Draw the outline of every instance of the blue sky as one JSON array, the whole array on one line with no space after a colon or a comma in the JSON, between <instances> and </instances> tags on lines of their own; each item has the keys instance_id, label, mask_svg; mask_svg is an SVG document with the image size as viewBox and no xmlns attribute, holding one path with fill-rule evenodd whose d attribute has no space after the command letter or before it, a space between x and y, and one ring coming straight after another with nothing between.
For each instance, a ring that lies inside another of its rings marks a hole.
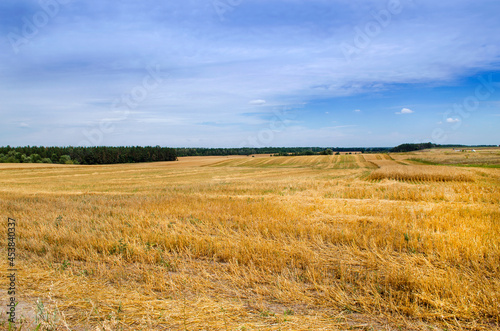
<instances>
[{"instance_id":1,"label":"blue sky","mask_svg":"<svg viewBox=\"0 0 500 331\"><path fill-rule=\"evenodd\" d=\"M351 1L345 0L205 0L164 1L2 0L0 6L0 145L157 145L178 147L353 146L392 146L407 142L422 142L476 144L500 144L500 2L496 0L471 1L459 0L428 1L424 0Z\"/></svg>"}]
</instances>

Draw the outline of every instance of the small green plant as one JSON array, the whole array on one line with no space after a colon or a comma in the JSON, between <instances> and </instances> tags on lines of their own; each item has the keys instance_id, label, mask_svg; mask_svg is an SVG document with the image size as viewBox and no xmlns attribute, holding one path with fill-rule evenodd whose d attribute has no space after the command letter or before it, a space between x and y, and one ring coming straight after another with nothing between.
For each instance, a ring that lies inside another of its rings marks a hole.
<instances>
[{"instance_id":1,"label":"small green plant","mask_svg":"<svg viewBox=\"0 0 500 331\"><path fill-rule=\"evenodd\" d=\"M85 270L80 271L79 276L89 276L89 274L88 270L85 269Z\"/></svg>"},{"instance_id":2,"label":"small green plant","mask_svg":"<svg viewBox=\"0 0 500 331\"><path fill-rule=\"evenodd\" d=\"M161 265L167 269L167 271L174 271L176 270L175 265L174 265L170 262L163 259L163 256L160 260L160 265Z\"/></svg>"},{"instance_id":3,"label":"small green plant","mask_svg":"<svg viewBox=\"0 0 500 331\"><path fill-rule=\"evenodd\" d=\"M410 238L409 234L407 233L402 234L404 235L404 238L406 242L409 242Z\"/></svg>"},{"instance_id":4,"label":"small green plant","mask_svg":"<svg viewBox=\"0 0 500 331\"><path fill-rule=\"evenodd\" d=\"M272 312L268 310L262 310L260 314L263 317L275 316L275 313Z\"/></svg>"},{"instance_id":5,"label":"small green plant","mask_svg":"<svg viewBox=\"0 0 500 331\"><path fill-rule=\"evenodd\" d=\"M123 238L119 240L118 243L113 245L110 249L110 254L122 254L126 253L128 248L128 244L124 242L124 240Z\"/></svg>"},{"instance_id":6,"label":"small green plant","mask_svg":"<svg viewBox=\"0 0 500 331\"><path fill-rule=\"evenodd\" d=\"M14 330L16 330L16 325L9 320L8 321L8 329L9 331ZM16 302L14 307L18 307L16 306L20 303L18 302ZM4 325L3 321L0 325L0 326L4 326ZM20 326L19 331L21 328Z\"/></svg>"},{"instance_id":7,"label":"small green plant","mask_svg":"<svg viewBox=\"0 0 500 331\"><path fill-rule=\"evenodd\" d=\"M150 243L149 241L145 243L146 247L146 251L147 249L148 251L152 249L152 248L156 248L157 246L157 244L155 243Z\"/></svg>"},{"instance_id":8,"label":"small green plant","mask_svg":"<svg viewBox=\"0 0 500 331\"><path fill-rule=\"evenodd\" d=\"M37 326L35 330L43 329L44 330L56 330L57 316L57 311L56 313L55 309L53 313L49 313L41 300L37 300L36 305L37 305L36 310L35 322Z\"/></svg>"},{"instance_id":9,"label":"small green plant","mask_svg":"<svg viewBox=\"0 0 500 331\"><path fill-rule=\"evenodd\" d=\"M66 260L65 259L62 263L61 268L62 271L66 270L70 265L70 263Z\"/></svg>"},{"instance_id":10,"label":"small green plant","mask_svg":"<svg viewBox=\"0 0 500 331\"><path fill-rule=\"evenodd\" d=\"M60 214L59 216L57 216L55 224L56 227L58 228L61 224L63 220L63 218Z\"/></svg>"}]
</instances>

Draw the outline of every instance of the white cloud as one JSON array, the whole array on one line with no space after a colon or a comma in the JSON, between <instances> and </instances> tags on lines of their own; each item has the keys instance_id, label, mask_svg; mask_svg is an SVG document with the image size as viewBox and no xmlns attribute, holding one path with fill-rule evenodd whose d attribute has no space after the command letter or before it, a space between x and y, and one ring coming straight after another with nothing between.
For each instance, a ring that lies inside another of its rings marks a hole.
<instances>
[{"instance_id":1,"label":"white cloud","mask_svg":"<svg viewBox=\"0 0 500 331\"><path fill-rule=\"evenodd\" d=\"M19 124L19 127L23 128L27 128L30 127L29 124L28 124L24 122L23 122Z\"/></svg>"},{"instance_id":2,"label":"white cloud","mask_svg":"<svg viewBox=\"0 0 500 331\"><path fill-rule=\"evenodd\" d=\"M408 108L403 108L400 112L396 112L396 114L409 114L414 113L414 111Z\"/></svg>"},{"instance_id":3,"label":"white cloud","mask_svg":"<svg viewBox=\"0 0 500 331\"><path fill-rule=\"evenodd\" d=\"M212 138L212 131L204 131L209 142L226 146L253 125L266 126L259 112L270 106L295 108L307 104L302 112L315 111L316 101L369 93L390 93L396 84L423 84L433 86L455 86L455 82L473 73L497 71L500 52L499 20L495 14L496 2L490 1L474 7L467 1L446 0L438 5L403 5L402 14L363 48L355 47L356 26L363 30L373 19L369 13L372 8L376 13L383 8L379 1L370 0L362 13L353 9L349 1L315 1L312 7L310 1L296 0L291 8L283 1L269 1L283 7L285 15L276 17L257 1L251 6L241 6L236 10L225 13L227 21L220 22L209 1L159 2L155 11L149 10L150 2L122 2L115 6L98 6L83 2L81 9L65 7L66 24L53 24L20 51L31 56L16 56L12 50L0 52L0 97L3 101L1 106L2 122L13 121L19 137L25 137L28 129L20 130L19 115L27 123L37 123L35 130L46 130L24 144L58 142L75 145L84 137L83 130L89 132L106 119L116 125L116 132L133 130L136 121L143 119L140 126L155 136L146 140L141 132L125 141L111 140L105 143L156 144L158 139L170 143L187 144L198 128L193 122L242 123L227 131L225 139ZM114 114L113 100L142 86L148 65L158 65L163 82L149 93L146 99L132 111L127 110L128 120L121 121L125 108ZM345 57L339 45L344 42L356 48L350 63ZM359 119L365 103L355 101L344 112L354 112ZM370 140L369 144L387 145L401 141L380 134L381 140ZM61 122L81 129L65 137L61 133ZM174 136L167 136L173 121L187 124ZM307 145L321 143L311 131L310 140L292 140ZM0 138L13 144L23 144L16 138L10 138L4 129ZM419 115L425 111L426 96L422 95L422 105L418 107ZM0 20L0 28L10 29L10 20ZM343 20L331 20L331 12L337 12ZM368 113L375 113L384 108L373 105ZM155 123L165 125L155 132ZM391 117L395 109L381 115ZM109 21L104 18L116 16L116 20ZM18 7L7 5L15 13ZM176 119L182 108L183 118ZM397 114L412 114L403 110Z\"/></svg>"},{"instance_id":4,"label":"white cloud","mask_svg":"<svg viewBox=\"0 0 500 331\"><path fill-rule=\"evenodd\" d=\"M460 119L456 118L455 119L453 118L447 118L446 121L448 123L455 123L460 122Z\"/></svg>"},{"instance_id":5,"label":"white cloud","mask_svg":"<svg viewBox=\"0 0 500 331\"><path fill-rule=\"evenodd\" d=\"M254 100L250 101L250 104L253 105L263 105L267 102L266 101L261 99L256 99L258 100Z\"/></svg>"}]
</instances>

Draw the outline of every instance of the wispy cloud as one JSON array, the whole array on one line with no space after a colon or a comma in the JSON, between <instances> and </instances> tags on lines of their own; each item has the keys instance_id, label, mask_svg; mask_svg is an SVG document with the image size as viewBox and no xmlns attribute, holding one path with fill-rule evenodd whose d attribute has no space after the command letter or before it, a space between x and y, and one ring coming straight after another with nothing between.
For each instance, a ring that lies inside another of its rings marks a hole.
<instances>
[{"instance_id":1,"label":"wispy cloud","mask_svg":"<svg viewBox=\"0 0 500 331\"><path fill-rule=\"evenodd\" d=\"M266 101L261 99L256 99L258 100L254 100L250 101L250 104L253 105L262 105L266 104Z\"/></svg>"},{"instance_id":2,"label":"wispy cloud","mask_svg":"<svg viewBox=\"0 0 500 331\"><path fill-rule=\"evenodd\" d=\"M396 112L395 114L410 114L414 113L414 111L408 108L402 108L400 112Z\"/></svg>"},{"instance_id":3,"label":"wispy cloud","mask_svg":"<svg viewBox=\"0 0 500 331\"><path fill-rule=\"evenodd\" d=\"M456 123L460 122L460 119L456 118L447 118L446 121L448 123Z\"/></svg>"},{"instance_id":4,"label":"wispy cloud","mask_svg":"<svg viewBox=\"0 0 500 331\"><path fill-rule=\"evenodd\" d=\"M333 129L338 129L351 127L355 127L358 125L337 125L339 126L334 126Z\"/></svg>"},{"instance_id":5,"label":"wispy cloud","mask_svg":"<svg viewBox=\"0 0 500 331\"><path fill-rule=\"evenodd\" d=\"M55 17L15 53L6 35L13 32L22 35L26 18L30 20L43 9L36 0L22 2L9 0L0 2L0 69L2 73L0 77L0 142L6 144L76 144L83 139L82 126L108 119L116 126L116 132L103 138L103 144L145 144L157 140L165 144L217 144L228 145L252 132L265 121L260 113L285 108L298 110L308 129L302 144L309 145L318 142L311 137L314 130L320 132L328 126L324 114L326 110L341 123L350 123L350 117L373 134L365 144L398 144L401 137L383 135L382 127L395 118L387 109L419 100L418 113L431 116L439 111L424 105L437 103L451 108L453 96L445 99L446 93L432 99L418 89L458 87L448 94L463 95L464 82L480 73L500 71L500 22L496 14L500 11L500 1L486 1L476 4L469 1L444 0L438 3L413 2L399 15L348 64L338 46L342 42L352 43L356 27L364 27L386 4L373 0L365 1L362 7L344 0L245 1L226 13L222 22L210 1L123 1L111 4L97 1L64 1ZM143 83L144 69L157 64L162 70L162 84L131 112L126 120L113 113L112 102ZM217 131L205 124L202 131L196 123L239 123ZM395 98L404 87L410 91L400 99ZM404 107L398 114L410 114L414 111ZM38 124L21 128L20 122ZM167 134L175 131L178 136Z\"/></svg>"}]
</instances>

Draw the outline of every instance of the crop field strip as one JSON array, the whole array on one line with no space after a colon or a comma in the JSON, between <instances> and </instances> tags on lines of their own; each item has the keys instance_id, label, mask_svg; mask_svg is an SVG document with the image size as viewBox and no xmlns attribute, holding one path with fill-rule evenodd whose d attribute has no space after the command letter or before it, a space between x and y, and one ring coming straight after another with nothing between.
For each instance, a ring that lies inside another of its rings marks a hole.
<instances>
[{"instance_id":1,"label":"crop field strip","mask_svg":"<svg viewBox=\"0 0 500 331\"><path fill-rule=\"evenodd\" d=\"M22 165L0 171L0 211L2 217L15 216L24 222L19 231L19 248L22 253L20 272L23 311L28 317L37 297L53 312L56 305L69 325L89 325L102 329L137 328L282 330L363 328L368 325L381 330L398 327L425 330L432 328L498 330L500 293L500 210L500 174L498 169L471 169L415 164L408 160L415 155L367 155L352 155L279 157L234 157L182 158L177 162L107 166L29 167ZM414 179L423 174L440 174L452 171L450 180ZM393 180L390 175L402 167L411 174L410 178ZM382 171L385 175L375 181L367 177ZM463 174L469 176L469 181L456 179ZM408 162L408 167L397 162Z\"/></svg>"},{"instance_id":2,"label":"crop field strip","mask_svg":"<svg viewBox=\"0 0 500 331\"><path fill-rule=\"evenodd\" d=\"M366 163L361 155L327 155L323 156L280 156L270 157L267 159L261 157L257 158L252 158L220 161L210 166L229 167L279 167L298 168L302 167L324 169L356 169L362 166L365 167L372 167Z\"/></svg>"}]
</instances>

